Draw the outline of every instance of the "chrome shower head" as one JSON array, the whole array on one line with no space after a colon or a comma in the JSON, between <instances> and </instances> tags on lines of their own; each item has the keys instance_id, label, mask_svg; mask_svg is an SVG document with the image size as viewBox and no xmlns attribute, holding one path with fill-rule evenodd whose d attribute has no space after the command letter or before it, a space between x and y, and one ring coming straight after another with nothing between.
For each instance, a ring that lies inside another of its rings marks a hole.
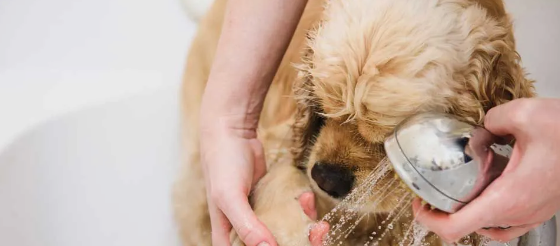
<instances>
[{"instance_id":1,"label":"chrome shower head","mask_svg":"<svg viewBox=\"0 0 560 246\"><path fill-rule=\"evenodd\" d=\"M451 213L456 212L479 195L488 185L502 173L508 162L512 150L511 146L499 144L499 139L484 128L475 126L460 120L452 115L436 113L421 113L406 119L397 126L391 136L387 138L384 144L386 153L395 171L405 184L423 200L439 210Z\"/></svg>"}]
</instances>

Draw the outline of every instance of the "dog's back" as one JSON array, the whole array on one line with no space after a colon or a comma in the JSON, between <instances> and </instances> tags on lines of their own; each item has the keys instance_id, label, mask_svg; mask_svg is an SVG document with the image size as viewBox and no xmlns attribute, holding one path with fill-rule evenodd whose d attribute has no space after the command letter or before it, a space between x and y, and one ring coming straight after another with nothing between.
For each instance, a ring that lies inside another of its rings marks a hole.
<instances>
[{"instance_id":1,"label":"dog's back","mask_svg":"<svg viewBox=\"0 0 560 246\"><path fill-rule=\"evenodd\" d=\"M205 85L211 68L222 26L227 0L215 0L210 10L200 22L197 32L190 49L186 64L183 85L183 104L184 122L183 126L185 143L186 162L174 190L174 197L175 215L179 224L179 230L185 245L211 245L211 229L206 200L206 194L202 172L199 159L198 134L200 104ZM310 46L307 42L308 31L321 21L330 21L322 17L324 0L309 0L308 4L290 45L279 67L266 99L261 118L259 130L260 137L266 150L272 152L280 146L287 150L295 145L290 141L291 127L298 112L293 87L299 73L292 65L302 63L302 58ZM475 79L484 80L491 83L480 88L476 88L480 103L490 107L503 101L504 96L499 94L507 92L498 88L492 88L494 80L501 80L505 73L500 73L500 69L506 69L510 64L503 62L509 57L488 57L487 61L497 63L479 64L483 66L498 66L495 73L485 74L474 74L481 77ZM456 0L457 3L477 2L499 21L508 22L502 0ZM261 187L261 191L266 192L283 189L273 187L283 183L271 181L275 177L267 177ZM512 45L514 41L510 30L500 42ZM275 194L276 198L284 196L288 199L294 199L288 194ZM274 207L259 207L258 211L270 210ZM527 84L512 84L513 87L528 86ZM293 169L287 168L284 174L293 173ZM434 0L416 0L420 2L438 2ZM286 175L277 175L289 181L290 177ZM334 34L338 31L342 32L346 31L342 25ZM285 217L278 217L279 220L291 220ZM522 89L530 96L530 89ZM299 180L300 177L293 176L292 181ZM357 36L357 41L366 38ZM277 157L270 153L270 159ZM266 164L275 163L269 159ZM293 160L289 162L290 166L294 164ZM482 51L480 55L487 55ZM356 3L360 1L348 1ZM380 104L376 107L384 107Z\"/></svg>"}]
</instances>

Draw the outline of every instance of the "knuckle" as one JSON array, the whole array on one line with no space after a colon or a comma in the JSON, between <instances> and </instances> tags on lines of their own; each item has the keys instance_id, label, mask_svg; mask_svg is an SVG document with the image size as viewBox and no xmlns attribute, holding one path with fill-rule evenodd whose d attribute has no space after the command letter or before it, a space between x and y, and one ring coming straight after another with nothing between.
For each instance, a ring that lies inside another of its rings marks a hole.
<instances>
[{"instance_id":1,"label":"knuckle","mask_svg":"<svg viewBox=\"0 0 560 246\"><path fill-rule=\"evenodd\" d=\"M517 226L521 225L525 225L531 222L532 220L532 218L526 215L521 216L511 217L505 221L504 225ZM519 211L513 210L509 213L512 214L526 214L526 211Z\"/></svg>"},{"instance_id":2,"label":"knuckle","mask_svg":"<svg viewBox=\"0 0 560 246\"><path fill-rule=\"evenodd\" d=\"M525 99L520 99L515 103L514 108L510 113L510 119L512 123L518 127L525 127L530 124L530 121L535 109L535 105L534 104L531 100Z\"/></svg>"},{"instance_id":3,"label":"knuckle","mask_svg":"<svg viewBox=\"0 0 560 246\"><path fill-rule=\"evenodd\" d=\"M244 242L249 242L257 236L255 230L252 230L248 228L248 227L244 225L241 225L237 227L239 228L235 228L239 237Z\"/></svg>"}]
</instances>

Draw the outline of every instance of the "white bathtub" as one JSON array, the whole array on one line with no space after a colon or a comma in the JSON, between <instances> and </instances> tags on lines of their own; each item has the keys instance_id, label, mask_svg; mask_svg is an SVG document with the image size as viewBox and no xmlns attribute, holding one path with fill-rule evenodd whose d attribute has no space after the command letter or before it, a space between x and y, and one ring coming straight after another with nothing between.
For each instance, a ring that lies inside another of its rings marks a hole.
<instances>
[{"instance_id":1,"label":"white bathtub","mask_svg":"<svg viewBox=\"0 0 560 246\"><path fill-rule=\"evenodd\" d=\"M175 176L180 157L179 140L177 87L169 87L149 93L126 98L120 101L81 110L52 120L25 133L6 148L0 151L0 245L5 246L157 246L170 246L179 245L170 208L170 185Z\"/></svg>"}]
</instances>

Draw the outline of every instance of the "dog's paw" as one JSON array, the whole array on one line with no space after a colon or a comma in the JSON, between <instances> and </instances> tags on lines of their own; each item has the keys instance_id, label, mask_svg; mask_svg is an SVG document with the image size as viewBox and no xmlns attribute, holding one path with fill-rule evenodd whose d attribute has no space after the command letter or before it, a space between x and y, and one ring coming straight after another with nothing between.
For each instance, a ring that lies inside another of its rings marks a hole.
<instances>
[{"instance_id":1,"label":"dog's paw","mask_svg":"<svg viewBox=\"0 0 560 246\"><path fill-rule=\"evenodd\" d=\"M309 237L309 228L313 223L316 216L313 193L309 192L310 188L308 178L292 165L283 165L277 162L277 165L271 167L266 175L259 181L254 190L251 197L251 204L255 213L260 221L265 224L275 238L278 245L283 246L310 246ZM234 245L244 245L233 230L229 241Z\"/></svg>"}]
</instances>

